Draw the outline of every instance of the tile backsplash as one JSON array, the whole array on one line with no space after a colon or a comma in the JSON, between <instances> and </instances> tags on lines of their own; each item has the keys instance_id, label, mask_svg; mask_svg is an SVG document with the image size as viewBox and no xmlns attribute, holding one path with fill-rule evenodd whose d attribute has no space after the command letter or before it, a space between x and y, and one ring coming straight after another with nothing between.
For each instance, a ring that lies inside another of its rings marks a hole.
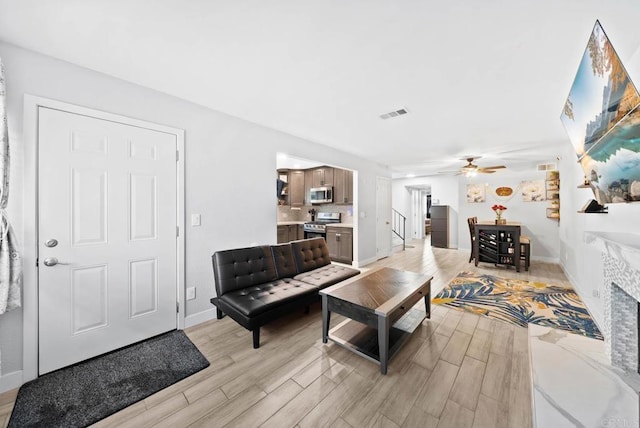
<instances>
[{"instance_id":1,"label":"tile backsplash","mask_svg":"<svg viewBox=\"0 0 640 428\"><path fill-rule=\"evenodd\" d=\"M337 205L330 204L326 205L320 205L296 207L291 207L287 205L279 205L277 212L277 221L311 221L311 215L307 212L313 208L318 212L341 212L341 221L344 223L353 223L353 205Z\"/></svg>"}]
</instances>

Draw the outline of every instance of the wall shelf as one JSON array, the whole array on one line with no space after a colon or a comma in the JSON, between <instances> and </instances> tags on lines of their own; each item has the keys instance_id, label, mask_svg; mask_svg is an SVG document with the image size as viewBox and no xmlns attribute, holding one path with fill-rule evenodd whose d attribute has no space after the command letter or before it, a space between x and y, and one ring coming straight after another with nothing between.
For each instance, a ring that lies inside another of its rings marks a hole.
<instances>
[{"instance_id":1,"label":"wall shelf","mask_svg":"<svg viewBox=\"0 0 640 428\"><path fill-rule=\"evenodd\" d=\"M546 199L550 201L550 205L546 210L546 217L552 219L559 221L560 217L560 179L558 171L547 171L546 176L545 184L546 190Z\"/></svg>"}]
</instances>

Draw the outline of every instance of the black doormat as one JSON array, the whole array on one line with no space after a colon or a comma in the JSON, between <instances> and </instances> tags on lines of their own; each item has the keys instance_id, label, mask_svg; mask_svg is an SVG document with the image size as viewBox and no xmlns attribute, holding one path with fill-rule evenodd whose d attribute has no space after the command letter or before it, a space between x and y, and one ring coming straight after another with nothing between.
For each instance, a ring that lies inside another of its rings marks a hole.
<instances>
[{"instance_id":1,"label":"black doormat","mask_svg":"<svg viewBox=\"0 0 640 428\"><path fill-rule=\"evenodd\" d=\"M8 427L82 427L92 424L189 376L209 366L208 361L182 331L173 331L110 353L42 376L23 385L19 391Z\"/></svg>"}]
</instances>

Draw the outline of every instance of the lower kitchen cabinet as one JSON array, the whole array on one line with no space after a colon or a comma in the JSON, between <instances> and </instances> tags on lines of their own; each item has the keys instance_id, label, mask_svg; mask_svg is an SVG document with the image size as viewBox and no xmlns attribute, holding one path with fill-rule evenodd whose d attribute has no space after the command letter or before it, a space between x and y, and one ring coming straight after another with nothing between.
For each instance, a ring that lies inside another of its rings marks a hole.
<instances>
[{"instance_id":1,"label":"lower kitchen cabinet","mask_svg":"<svg viewBox=\"0 0 640 428\"><path fill-rule=\"evenodd\" d=\"M277 243L279 244L288 242L288 226L279 226L281 225L277 226Z\"/></svg>"},{"instance_id":2,"label":"lower kitchen cabinet","mask_svg":"<svg viewBox=\"0 0 640 428\"><path fill-rule=\"evenodd\" d=\"M351 228L341 227L327 227L326 238L327 245L330 257L332 261L341 262L350 264L353 260L353 232Z\"/></svg>"},{"instance_id":3,"label":"lower kitchen cabinet","mask_svg":"<svg viewBox=\"0 0 640 428\"><path fill-rule=\"evenodd\" d=\"M277 244L285 243L296 240L304 238L304 234L303 230L302 225L293 224L291 225L277 225Z\"/></svg>"}]
</instances>

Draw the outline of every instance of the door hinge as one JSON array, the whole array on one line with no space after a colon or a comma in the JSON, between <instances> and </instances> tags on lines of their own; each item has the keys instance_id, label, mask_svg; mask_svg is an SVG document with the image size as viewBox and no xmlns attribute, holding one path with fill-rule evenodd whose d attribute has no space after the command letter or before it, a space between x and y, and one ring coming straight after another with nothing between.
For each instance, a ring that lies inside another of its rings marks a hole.
<instances>
[{"instance_id":1,"label":"door hinge","mask_svg":"<svg viewBox=\"0 0 640 428\"><path fill-rule=\"evenodd\" d=\"M39 267L39 258L36 258L36 267Z\"/></svg>"},{"instance_id":2,"label":"door hinge","mask_svg":"<svg viewBox=\"0 0 640 428\"><path fill-rule=\"evenodd\" d=\"M179 313L179 302L176 302L176 313Z\"/></svg>"},{"instance_id":3,"label":"door hinge","mask_svg":"<svg viewBox=\"0 0 640 428\"><path fill-rule=\"evenodd\" d=\"M177 149L176 154L176 161L179 161L179 152Z\"/></svg>"},{"instance_id":4,"label":"door hinge","mask_svg":"<svg viewBox=\"0 0 640 428\"><path fill-rule=\"evenodd\" d=\"M179 226L176 226L176 237L179 237Z\"/></svg>"}]
</instances>

